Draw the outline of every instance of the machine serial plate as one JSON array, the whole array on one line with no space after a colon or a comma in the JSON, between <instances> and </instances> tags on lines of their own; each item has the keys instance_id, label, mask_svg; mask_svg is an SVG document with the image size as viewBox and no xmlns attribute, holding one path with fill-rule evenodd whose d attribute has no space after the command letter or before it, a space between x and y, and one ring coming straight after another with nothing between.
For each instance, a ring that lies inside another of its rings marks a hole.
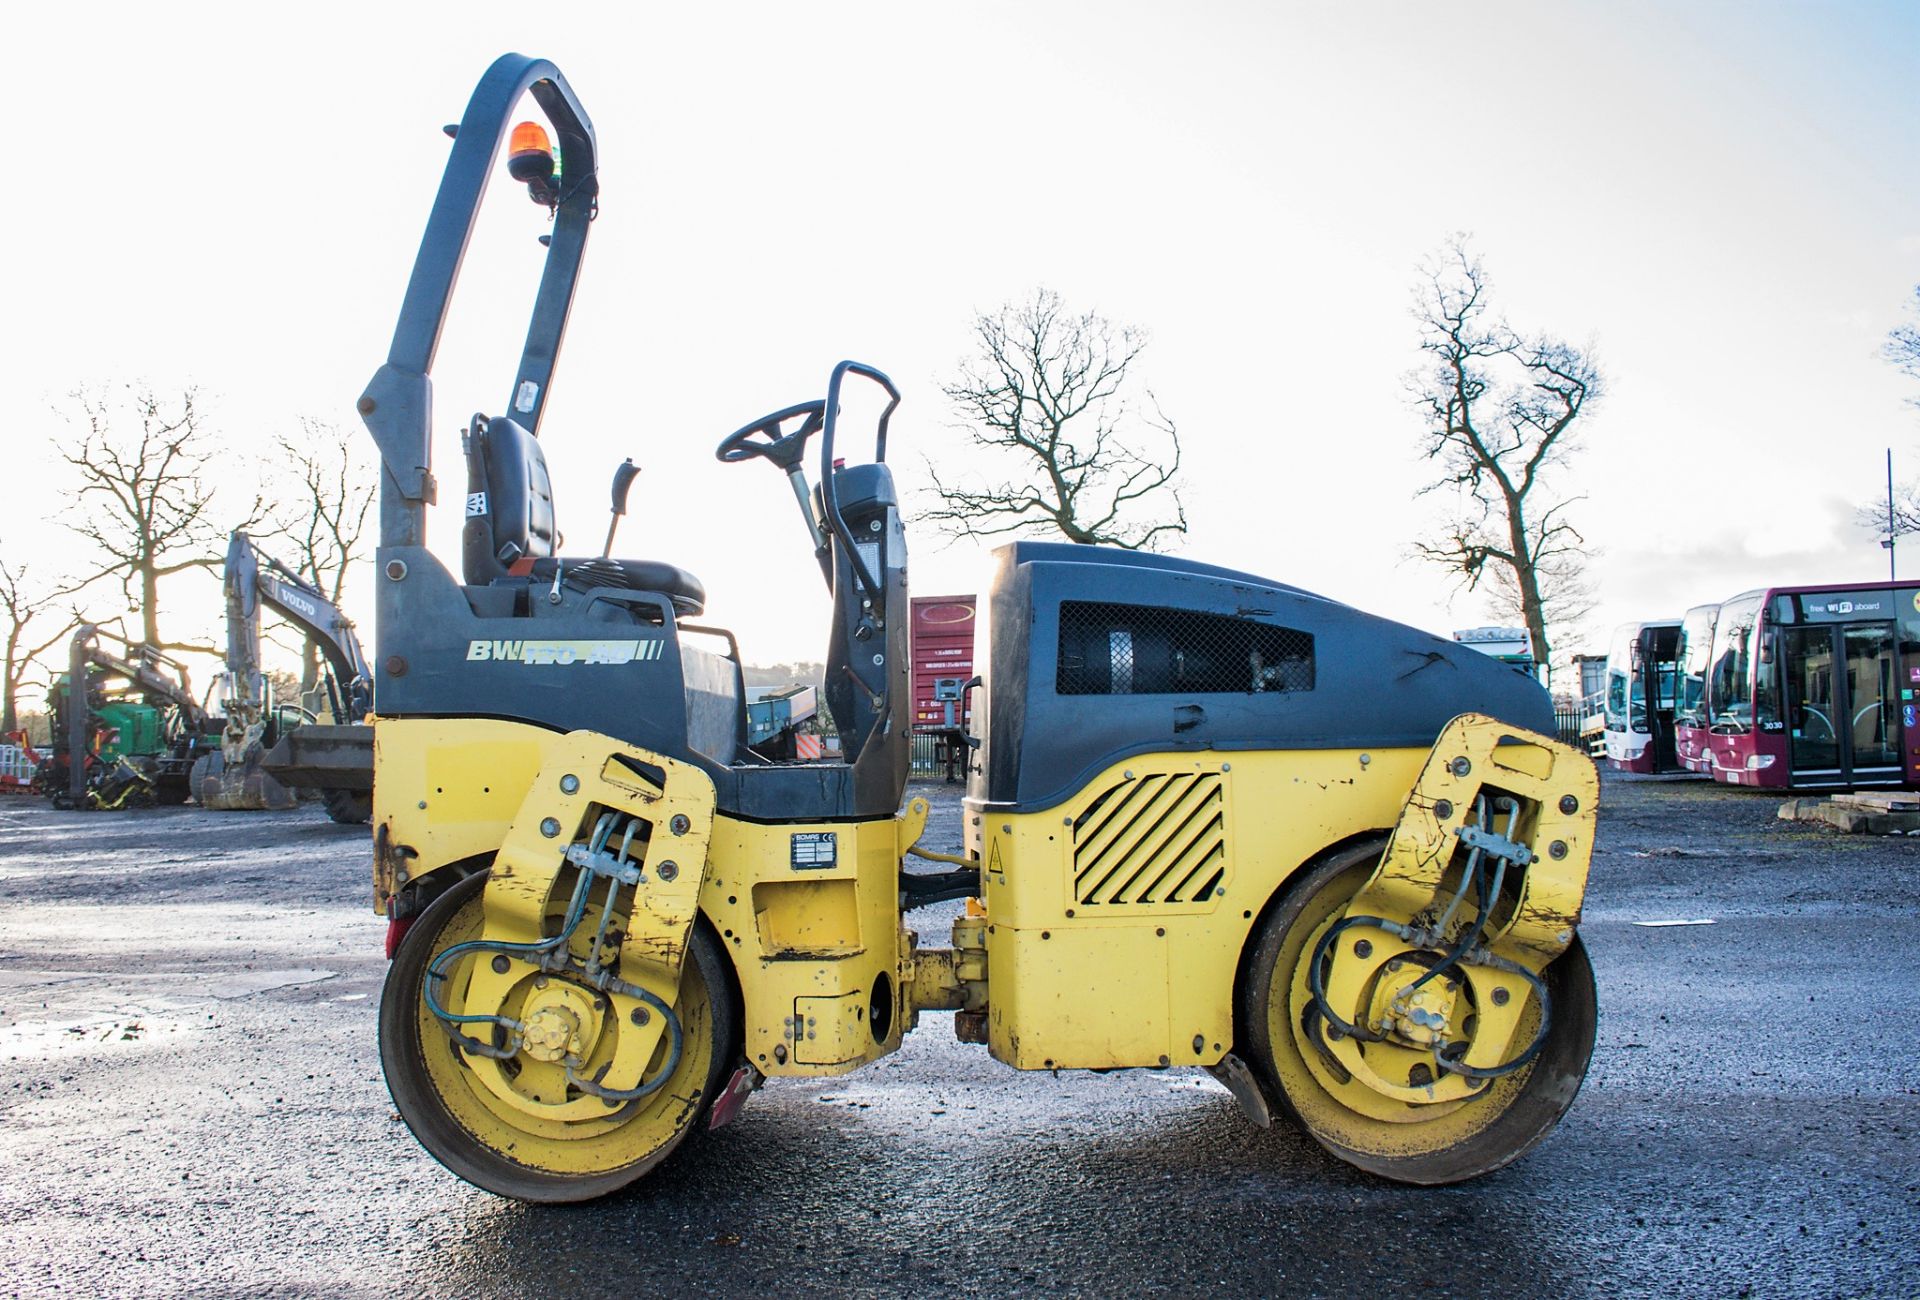
<instances>
[{"instance_id":1,"label":"machine serial plate","mask_svg":"<svg viewBox=\"0 0 1920 1300\"><path fill-rule=\"evenodd\" d=\"M837 862L837 832L819 832L815 833L794 833L791 838L791 869L796 870L824 869L834 867Z\"/></svg>"}]
</instances>

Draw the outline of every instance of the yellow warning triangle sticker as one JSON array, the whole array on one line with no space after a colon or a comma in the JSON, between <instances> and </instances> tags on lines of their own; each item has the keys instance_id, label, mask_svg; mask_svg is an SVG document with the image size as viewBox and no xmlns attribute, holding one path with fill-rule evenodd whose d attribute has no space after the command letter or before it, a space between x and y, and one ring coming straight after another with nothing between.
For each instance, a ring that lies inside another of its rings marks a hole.
<instances>
[{"instance_id":1,"label":"yellow warning triangle sticker","mask_svg":"<svg viewBox=\"0 0 1920 1300\"><path fill-rule=\"evenodd\" d=\"M998 839L993 839L990 844L989 867L990 872L999 873L1003 871L1001 863L1000 845Z\"/></svg>"}]
</instances>

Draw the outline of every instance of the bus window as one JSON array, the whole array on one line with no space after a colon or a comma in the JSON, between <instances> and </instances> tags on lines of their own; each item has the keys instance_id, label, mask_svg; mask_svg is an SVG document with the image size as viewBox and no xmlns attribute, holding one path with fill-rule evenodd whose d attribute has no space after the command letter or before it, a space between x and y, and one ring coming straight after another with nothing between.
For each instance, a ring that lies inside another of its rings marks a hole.
<instances>
[{"instance_id":1,"label":"bus window","mask_svg":"<svg viewBox=\"0 0 1920 1300\"><path fill-rule=\"evenodd\" d=\"M1775 662L1774 650L1779 631L1767 627L1761 631L1754 672L1753 707L1755 723L1763 728L1779 722L1782 715L1779 702L1778 675Z\"/></svg>"},{"instance_id":2,"label":"bus window","mask_svg":"<svg viewBox=\"0 0 1920 1300\"><path fill-rule=\"evenodd\" d=\"M1712 660L1712 635L1719 606L1712 605L1690 609L1684 619L1677 657L1680 673L1675 704L1676 723L1701 729L1708 725L1706 706L1706 682Z\"/></svg>"},{"instance_id":3,"label":"bus window","mask_svg":"<svg viewBox=\"0 0 1920 1300\"><path fill-rule=\"evenodd\" d=\"M1753 642L1760 596L1757 592L1751 598L1723 603L1714 636L1711 669L1707 684L1709 717L1713 729L1723 733L1745 733L1754 723ZM1769 694L1769 718L1777 718L1777 708Z\"/></svg>"},{"instance_id":4,"label":"bus window","mask_svg":"<svg viewBox=\"0 0 1920 1300\"><path fill-rule=\"evenodd\" d=\"M1608 653L1605 713L1605 728L1613 732L1626 732L1631 724L1635 730L1645 730L1644 703L1639 701L1639 671L1638 624L1627 624L1617 629ZM1630 699L1639 703L1637 710L1630 710Z\"/></svg>"}]
</instances>

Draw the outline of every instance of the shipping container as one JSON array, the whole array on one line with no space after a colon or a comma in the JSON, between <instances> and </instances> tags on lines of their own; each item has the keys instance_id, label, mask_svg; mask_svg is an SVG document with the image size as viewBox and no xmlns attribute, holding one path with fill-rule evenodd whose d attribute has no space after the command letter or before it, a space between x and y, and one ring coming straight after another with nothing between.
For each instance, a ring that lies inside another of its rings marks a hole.
<instances>
[{"instance_id":1,"label":"shipping container","mask_svg":"<svg viewBox=\"0 0 1920 1300\"><path fill-rule=\"evenodd\" d=\"M913 732L934 737L937 761L946 768L947 780L955 780L956 768L964 768L965 735L968 723L965 683L973 676L976 597L964 596L913 597L912 602L910 649L913 701Z\"/></svg>"}]
</instances>

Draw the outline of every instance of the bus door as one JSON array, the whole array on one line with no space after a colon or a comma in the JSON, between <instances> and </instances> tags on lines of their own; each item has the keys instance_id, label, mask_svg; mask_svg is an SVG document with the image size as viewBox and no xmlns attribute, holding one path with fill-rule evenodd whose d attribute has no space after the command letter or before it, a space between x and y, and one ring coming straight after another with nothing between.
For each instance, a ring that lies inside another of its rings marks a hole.
<instances>
[{"instance_id":1,"label":"bus door","mask_svg":"<svg viewBox=\"0 0 1920 1300\"><path fill-rule=\"evenodd\" d=\"M1677 624L1649 627L1642 634L1637 650L1638 666L1646 703L1645 724L1650 735L1651 771L1661 773L1681 770L1676 747L1676 717L1680 628Z\"/></svg>"},{"instance_id":2,"label":"bus door","mask_svg":"<svg viewBox=\"0 0 1920 1300\"><path fill-rule=\"evenodd\" d=\"M1904 776L1899 690L1896 677L1896 636L1892 622L1797 625L1782 628L1790 763L1794 785L1850 786L1901 783Z\"/></svg>"}]
</instances>

